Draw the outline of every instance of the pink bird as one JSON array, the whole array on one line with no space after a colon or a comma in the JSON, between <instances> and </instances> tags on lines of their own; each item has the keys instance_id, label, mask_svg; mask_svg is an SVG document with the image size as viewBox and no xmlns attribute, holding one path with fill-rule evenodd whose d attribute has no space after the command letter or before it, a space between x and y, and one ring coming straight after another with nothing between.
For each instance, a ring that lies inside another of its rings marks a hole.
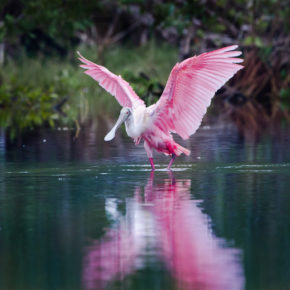
<instances>
[{"instance_id":1,"label":"pink bird","mask_svg":"<svg viewBox=\"0 0 290 290\"><path fill-rule=\"evenodd\" d=\"M241 58L235 58L242 53L234 50L239 46L233 45L189 58L175 65L170 74L164 90L160 98L156 104L146 107L143 100L140 99L129 84L119 76L114 74L104 67L96 64L86 59L78 53L80 57L79 59L85 64L80 66L86 70L85 73L94 79L108 92L114 96L122 107L119 117L116 123L109 133L105 136L104 141L111 141L115 136L116 131L124 121L128 136L134 139L136 146L143 138L146 152L153 170L155 169L153 158L153 150L172 156L167 169L170 169L175 158L183 153L189 155L191 152L174 141L171 133L175 133L179 135L184 139L188 139L199 127L209 105L216 91L223 85L239 70L244 66L237 64L243 61Z\"/></svg>"}]
</instances>

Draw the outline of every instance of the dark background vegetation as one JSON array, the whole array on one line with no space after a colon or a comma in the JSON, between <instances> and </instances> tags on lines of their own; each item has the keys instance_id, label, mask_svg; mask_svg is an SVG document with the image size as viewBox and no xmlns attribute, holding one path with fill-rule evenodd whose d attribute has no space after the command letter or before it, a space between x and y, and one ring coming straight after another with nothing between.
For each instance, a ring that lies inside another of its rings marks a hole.
<instances>
[{"instance_id":1,"label":"dark background vegetation","mask_svg":"<svg viewBox=\"0 0 290 290\"><path fill-rule=\"evenodd\" d=\"M290 99L290 76L289 72L290 60L290 7L288 1L270 0L195 0L191 1L179 0L174 1L154 0L101 0L97 1L85 0L0 0L0 127L8 132L11 139L29 130L46 126L54 127L66 125L77 129L94 117L119 110L118 104L98 87L96 83L84 76L78 66L76 51L80 50L83 55L119 74L129 81L137 92L148 104L157 100L161 93L172 66L177 62L195 54L233 44L238 44L243 52L244 64L245 68L217 93L213 114L234 121L241 131L259 132L270 124L289 121Z\"/></svg>"}]
</instances>

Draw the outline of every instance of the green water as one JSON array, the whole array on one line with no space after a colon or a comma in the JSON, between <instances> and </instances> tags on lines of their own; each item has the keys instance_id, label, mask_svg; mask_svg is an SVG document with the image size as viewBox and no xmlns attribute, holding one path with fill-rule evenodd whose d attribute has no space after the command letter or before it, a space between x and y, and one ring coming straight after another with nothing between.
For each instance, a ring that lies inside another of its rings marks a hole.
<instances>
[{"instance_id":1,"label":"green water","mask_svg":"<svg viewBox=\"0 0 290 290\"><path fill-rule=\"evenodd\" d=\"M102 140L103 135L91 130L72 143L71 132L43 132L16 145L6 144L2 135L0 149L0 289L183 289L290 289L290 136L286 131L274 136L265 136L256 142L247 142L239 137L234 129L203 127L184 145L192 151L191 156L178 158L170 174L164 170L168 161L165 157L156 155L156 173L152 174L142 146L135 147L129 139L118 136L116 142L105 144Z\"/></svg>"}]
</instances>

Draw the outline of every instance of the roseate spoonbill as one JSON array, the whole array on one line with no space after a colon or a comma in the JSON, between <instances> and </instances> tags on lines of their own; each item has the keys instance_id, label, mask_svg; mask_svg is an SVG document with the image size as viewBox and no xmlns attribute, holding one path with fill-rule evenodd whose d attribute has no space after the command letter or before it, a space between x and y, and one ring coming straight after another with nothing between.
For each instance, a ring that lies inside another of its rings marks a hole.
<instances>
[{"instance_id":1,"label":"roseate spoonbill","mask_svg":"<svg viewBox=\"0 0 290 290\"><path fill-rule=\"evenodd\" d=\"M81 67L86 69L85 73L93 78L107 91L114 96L122 107L119 117L115 125L103 140L110 141L115 137L115 133L124 121L128 136L134 139L135 145L139 144L140 140L144 139L144 147L147 153L152 169L155 170L152 151L154 149L167 155L172 155L167 169L170 169L175 157L184 154L189 155L190 151L175 142L172 137L171 133L176 133L184 139L188 139L199 127L213 96L218 89L223 85L239 70L244 66L237 64L243 61L241 58L235 58L242 53L234 50L239 46L233 45L189 58L175 65L170 74L164 90L160 98L156 104L146 107L143 100L140 99L129 84L120 76L114 74L104 67L96 64L86 59L78 52L80 61L84 63Z\"/></svg>"}]
</instances>

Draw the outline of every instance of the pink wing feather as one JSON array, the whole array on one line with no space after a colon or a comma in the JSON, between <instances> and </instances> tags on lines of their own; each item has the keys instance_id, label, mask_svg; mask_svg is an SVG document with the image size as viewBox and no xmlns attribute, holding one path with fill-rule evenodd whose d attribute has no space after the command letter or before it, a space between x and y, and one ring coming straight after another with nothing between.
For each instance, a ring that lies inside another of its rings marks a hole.
<instances>
[{"instance_id":1,"label":"pink wing feather","mask_svg":"<svg viewBox=\"0 0 290 290\"><path fill-rule=\"evenodd\" d=\"M190 135L194 134L199 127L203 117L216 91L223 85L239 70L244 66L236 64L244 60L235 57L240 55L241 51L232 51L239 46L233 45L184 60L182 63L177 63L172 70L163 93L158 102L154 105L153 118L153 124L165 132L171 131L180 135L183 139L187 139Z\"/></svg>"},{"instance_id":2,"label":"pink wing feather","mask_svg":"<svg viewBox=\"0 0 290 290\"><path fill-rule=\"evenodd\" d=\"M115 97L121 106L126 107L134 108L138 106L145 106L143 100L140 99L129 84L129 83L122 79L122 77L114 74L104 67L96 64L90 61L85 58L78 52L79 56L79 60L85 64L83 65L79 65L87 71L83 72L88 75L97 81L101 87L102 87L108 92Z\"/></svg>"}]
</instances>

